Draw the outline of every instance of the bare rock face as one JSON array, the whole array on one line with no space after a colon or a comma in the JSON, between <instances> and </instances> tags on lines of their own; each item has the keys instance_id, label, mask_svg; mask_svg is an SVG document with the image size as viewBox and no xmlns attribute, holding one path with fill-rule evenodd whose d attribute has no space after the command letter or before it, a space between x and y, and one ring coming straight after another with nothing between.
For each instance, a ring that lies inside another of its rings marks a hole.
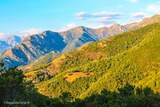
<instances>
[{"instance_id":1,"label":"bare rock face","mask_svg":"<svg viewBox=\"0 0 160 107\"><path fill-rule=\"evenodd\" d=\"M64 49L63 52L66 52L77 48L78 47L79 47L88 42L94 42L100 39L96 33L95 33L94 29L89 28L81 26L79 27L77 27L73 29L63 32L59 33L63 36L65 43L66 41L67 45Z\"/></svg>"}]
</instances>

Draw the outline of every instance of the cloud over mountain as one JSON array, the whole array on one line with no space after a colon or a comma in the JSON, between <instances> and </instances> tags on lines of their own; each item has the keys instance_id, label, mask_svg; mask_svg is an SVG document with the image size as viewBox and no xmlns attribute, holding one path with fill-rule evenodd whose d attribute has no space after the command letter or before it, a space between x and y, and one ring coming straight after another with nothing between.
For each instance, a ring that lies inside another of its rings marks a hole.
<instances>
[{"instance_id":1,"label":"cloud over mountain","mask_svg":"<svg viewBox=\"0 0 160 107\"><path fill-rule=\"evenodd\" d=\"M144 18L151 16L150 15L144 12L136 12L132 14L131 15L129 19L129 22L132 22L139 21Z\"/></svg>"},{"instance_id":2,"label":"cloud over mountain","mask_svg":"<svg viewBox=\"0 0 160 107\"><path fill-rule=\"evenodd\" d=\"M158 2L148 5L148 7L146 9L147 12L151 12L154 13L152 12L156 13L160 13L160 2Z\"/></svg>"},{"instance_id":3,"label":"cloud over mountain","mask_svg":"<svg viewBox=\"0 0 160 107\"><path fill-rule=\"evenodd\" d=\"M74 23L70 23L68 24L58 31L65 31L76 27L78 26Z\"/></svg>"},{"instance_id":4,"label":"cloud over mountain","mask_svg":"<svg viewBox=\"0 0 160 107\"><path fill-rule=\"evenodd\" d=\"M109 25L115 23L116 18L117 19L120 19L122 17L122 13L118 12L108 12L104 11L102 12L90 13L84 12L80 12L76 14L76 17L80 20L84 20L90 22L95 22L105 25Z\"/></svg>"},{"instance_id":5,"label":"cloud over mountain","mask_svg":"<svg viewBox=\"0 0 160 107\"><path fill-rule=\"evenodd\" d=\"M21 35L25 37L29 35L37 34L42 32L42 30L41 29L31 28L32 29L23 30L22 33L21 31L19 35Z\"/></svg>"}]
</instances>

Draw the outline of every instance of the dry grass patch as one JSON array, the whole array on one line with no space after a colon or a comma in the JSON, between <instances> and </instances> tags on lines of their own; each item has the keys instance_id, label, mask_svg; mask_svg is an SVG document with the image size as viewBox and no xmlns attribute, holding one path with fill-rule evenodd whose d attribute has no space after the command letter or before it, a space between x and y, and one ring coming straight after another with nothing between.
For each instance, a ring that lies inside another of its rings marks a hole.
<instances>
[{"instance_id":1,"label":"dry grass patch","mask_svg":"<svg viewBox=\"0 0 160 107\"><path fill-rule=\"evenodd\" d=\"M80 72L77 72L73 73L69 73L64 76L64 79L67 81L72 83L73 82L78 78L83 77L89 77L94 75L94 73L90 72L92 73L86 73Z\"/></svg>"}]
</instances>

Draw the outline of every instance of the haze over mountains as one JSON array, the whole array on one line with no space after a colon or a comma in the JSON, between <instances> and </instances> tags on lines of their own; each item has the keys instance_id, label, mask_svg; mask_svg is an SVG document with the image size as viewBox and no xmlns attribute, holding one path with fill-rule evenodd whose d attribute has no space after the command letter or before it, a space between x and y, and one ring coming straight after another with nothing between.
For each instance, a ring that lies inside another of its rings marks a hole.
<instances>
[{"instance_id":1,"label":"haze over mountains","mask_svg":"<svg viewBox=\"0 0 160 107\"><path fill-rule=\"evenodd\" d=\"M0 38L0 53L4 52L5 51L11 47L13 47L20 43L22 40L22 38L16 35L6 35L5 34L6 38ZM1 34L1 36L2 36L2 35Z\"/></svg>"},{"instance_id":2,"label":"haze over mountains","mask_svg":"<svg viewBox=\"0 0 160 107\"><path fill-rule=\"evenodd\" d=\"M149 24L156 23L160 22L160 15L156 15L150 18L146 18L140 22L133 23L129 24L123 26L118 24L115 24L109 27L104 27L97 29L93 29L82 26L74 28L70 30L64 32L60 32L46 31L40 34L31 35L26 38L19 44L12 48L7 50L2 56L1 54L1 58L4 59L5 65L7 67L11 67L25 65L32 62L42 56L51 52L56 53L67 52L77 48L88 42L95 42L102 39L118 34L128 31L133 30L140 27L145 26Z\"/></svg>"}]
</instances>

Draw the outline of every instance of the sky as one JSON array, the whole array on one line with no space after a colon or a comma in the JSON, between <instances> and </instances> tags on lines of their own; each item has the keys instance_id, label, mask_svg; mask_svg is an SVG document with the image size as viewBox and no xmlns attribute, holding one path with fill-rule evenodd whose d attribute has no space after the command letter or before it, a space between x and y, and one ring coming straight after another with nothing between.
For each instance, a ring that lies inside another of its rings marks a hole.
<instances>
[{"instance_id":1,"label":"sky","mask_svg":"<svg viewBox=\"0 0 160 107\"><path fill-rule=\"evenodd\" d=\"M104 26L109 26L115 23L118 23L124 25L124 24L133 22L138 21L146 17L149 17L156 14L160 14L160 1L158 0L0 0L0 36L4 34L21 34L26 35L32 33L34 33L46 30L61 31L67 30L74 27L79 26L85 26L93 28L96 28Z\"/></svg>"}]
</instances>

